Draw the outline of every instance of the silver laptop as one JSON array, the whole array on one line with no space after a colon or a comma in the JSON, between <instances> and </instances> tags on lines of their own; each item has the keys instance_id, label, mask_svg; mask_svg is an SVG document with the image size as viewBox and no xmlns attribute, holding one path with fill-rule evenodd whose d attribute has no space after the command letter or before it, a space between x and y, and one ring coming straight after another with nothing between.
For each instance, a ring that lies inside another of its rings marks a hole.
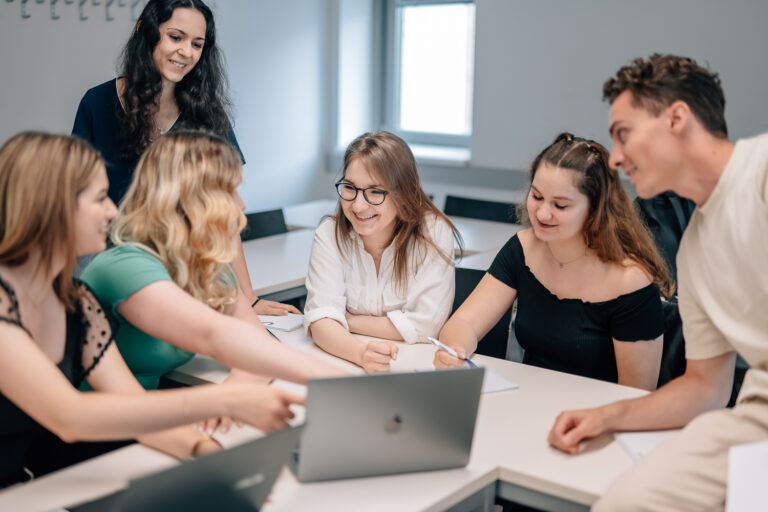
<instances>
[{"instance_id":1,"label":"silver laptop","mask_svg":"<svg viewBox=\"0 0 768 512\"><path fill-rule=\"evenodd\" d=\"M308 383L305 429L301 437L300 447L294 457L292 468L300 481L307 482L453 468L466 466L470 454L484 372L483 368L464 368L425 372L380 374L332 379L313 380Z\"/></svg>"},{"instance_id":2,"label":"silver laptop","mask_svg":"<svg viewBox=\"0 0 768 512\"><path fill-rule=\"evenodd\" d=\"M298 442L302 426L288 428L244 444L190 461L160 472L132 481L126 490L83 504L66 508L73 512L110 511L129 512L219 510L231 512L241 512L258 510L266 499L283 466L287 464Z\"/></svg>"}]
</instances>

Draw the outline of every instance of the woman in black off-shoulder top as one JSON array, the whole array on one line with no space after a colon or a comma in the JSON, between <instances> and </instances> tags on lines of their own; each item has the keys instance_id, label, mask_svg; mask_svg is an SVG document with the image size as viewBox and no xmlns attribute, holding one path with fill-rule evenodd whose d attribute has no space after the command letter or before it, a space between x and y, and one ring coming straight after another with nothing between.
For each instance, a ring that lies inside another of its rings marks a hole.
<instances>
[{"instance_id":1,"label":"woman in black off-shoulder top","mask_svg":"<svg viewBox=\"0 0 768 512\"><path fill-rule=\"evenodd\" d=\"M530 228L520 232L506 243L475 290L441 330L440 339L465 357L474 351L478 342L517 299L515 334L525 353L523 363L646 389L654 389L657 382L662 350L663 321L660 292L668 296L674 291L670 275L618 178L617 172L609 167L607 151L600 144L564 133L538 155L531 168L531 180L523 217ZM435 356L436 366L460 365L463 361L440 351Z\"/></svg>"}]
</instances>

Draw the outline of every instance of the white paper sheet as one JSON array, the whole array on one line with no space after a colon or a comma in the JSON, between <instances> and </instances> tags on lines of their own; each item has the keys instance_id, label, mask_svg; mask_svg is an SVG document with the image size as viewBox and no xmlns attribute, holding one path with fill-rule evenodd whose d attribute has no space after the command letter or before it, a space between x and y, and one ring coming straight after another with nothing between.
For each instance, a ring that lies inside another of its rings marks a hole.
<instances>
[{"instance_id":1,"label":"white paper sheet","mask_svg":"<svg viewBox=\"0 0 768 512\"><path fill-rule=\"evenodd\" d=\"M484 378L481 393L491 393L520 388L518 384L487 368L485 368Z\"/></svg>"},{"instance_id":2,"label":"white paper sheet","mask_svg":"<svg viewBox=\"0 0 768 512\"><path fill-rule=\"evenodd\" d=\"M481 394L498 392L520 388L518 384L485 367L485 369L483 382L481 390ZM415 371L436 371L435 367L432 365L430 366L416 368Z\"/></svg>"},{"instance_id":3,"label":"white paper sheet","mask_svg":"<svg viewBox=\"0 0 768 512\"><path fill-rule=\"evenodd\" d=\"M657 446L666 440L672 437L679 432L679 428L672 430L649 431L639 432L618 432L614 433L615 440L620 444L633 460L637 461L651 451Z\"/></svg>"},{"instance_id":4,"label":"white paper sheet","mask_svg":"<svg viewBox=\"0 0 768 512\"><path fill-rule=\"evenodd\" d=\"M727 493L726 498L726 512L750 512L765 511L768 505L768 488L766 484L768 480L768 441L762 441L738 445L731 447L729 453Z\"/></svg>"},{"instance_id":5,"label":"white paper sheet","mask_svg":"<svg viewBox=\"0 0 768 512\"><path fill-rule=\"evenodd\" d=\"M291 331L302 326L303 315L297 314L288 314L283 316L263 315L258 315L264 326L270 329L284 331Z\"/></svg>"}]
</instances>

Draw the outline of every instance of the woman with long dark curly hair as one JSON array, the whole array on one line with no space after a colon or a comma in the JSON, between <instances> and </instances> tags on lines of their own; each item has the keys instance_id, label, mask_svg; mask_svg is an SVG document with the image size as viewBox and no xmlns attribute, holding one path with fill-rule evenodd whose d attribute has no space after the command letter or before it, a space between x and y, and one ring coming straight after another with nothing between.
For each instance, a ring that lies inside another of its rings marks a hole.
<instances>
[{"instance_id":1,"label":"woman with long dark curly hair","mask_svg":"<svg viewBox=\"0 0 768 512\"><path fill-rule=\"evenodd\" d=\"M237 149L243 164L244 159L232 129L228 112L230 104L226 91L227 82L221 53L216 43L216 30L213 15L209 7L201 0L150 0L144 8L122 53L120 75L87 91L79 105L72 133L90 142L101 152L107 163L107 172L110 184L109 197L118 205L130 184L138 159L151 141L166 132L184 129L204 130L224 138ZM257 299L250 288L250 281L240 247L234 266L246 296L260 314L282 314L299 311L292 306Z\"/></svg>"},{"instance_id":2,"label":"woman with long dark curly hair","mask_svg":"<svg viewBox=\"0 0 768 512\"><path fill-rule=\"evenodd\" d=\"M91 142L105 156L110 184L109 196L117 205L130 184L138 158L153 139L165 132L183 128L209 131L225 138L234 146L239 149L229 121L223 58L216 42L216 31L212 11L201 0L151 0L145 7L122 53L120 76L90 89L82 99L74 123L73 134Z\"/></svg>"},{"instance_id":3,"label":"woman with long dark curly hair","mask_svg":"<svg viewBox=\"0 0 768 512\"><path fill-rule=\"evenodd\" d=\"M486 274L472 293L447 322L440 333L441 340L463 356L458 359L440 350L435 355L435 366L460 365L517 298L515 329L518 342L526 350L523 363L650 390L657 386L662 350L663 320L660 293L668 297L673 293L674 285L666 266L622 185L615 170L609 167L607 149L595 142L563 132L534 159L530 174L530 187L522 217L529 228L513 236L500 251Z\"/></svg>"}]
</instances>

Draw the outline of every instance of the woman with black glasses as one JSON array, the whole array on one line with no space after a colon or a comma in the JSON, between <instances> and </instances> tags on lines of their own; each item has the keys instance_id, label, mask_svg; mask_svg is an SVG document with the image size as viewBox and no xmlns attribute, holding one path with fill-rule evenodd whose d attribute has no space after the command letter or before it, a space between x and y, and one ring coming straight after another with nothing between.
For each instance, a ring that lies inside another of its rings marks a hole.
<instances>
[{"instance_id":1,"label":"woman with black glasses","mask_svg":"<svg viewBox=\"0 0 768 512\"><path fill-rule=\"evenodd\" d=\"M308 293L304 321L305 327L319 348L352 362L371 372L389 370L391 360L396 358L398 347L391 341L362 342L351 334L359 334L408 343L427 342L426 337L437 334L450 313L454 292L454 239L459 239L458 232L445 215L436 208L421 188L414 157L406 143L392 133L380 132L362 134L350 144L345 153L343 176L335 185L340 199L336 214L321 224L316 231L306 283Z\"/></svg>"}]
</instances>

